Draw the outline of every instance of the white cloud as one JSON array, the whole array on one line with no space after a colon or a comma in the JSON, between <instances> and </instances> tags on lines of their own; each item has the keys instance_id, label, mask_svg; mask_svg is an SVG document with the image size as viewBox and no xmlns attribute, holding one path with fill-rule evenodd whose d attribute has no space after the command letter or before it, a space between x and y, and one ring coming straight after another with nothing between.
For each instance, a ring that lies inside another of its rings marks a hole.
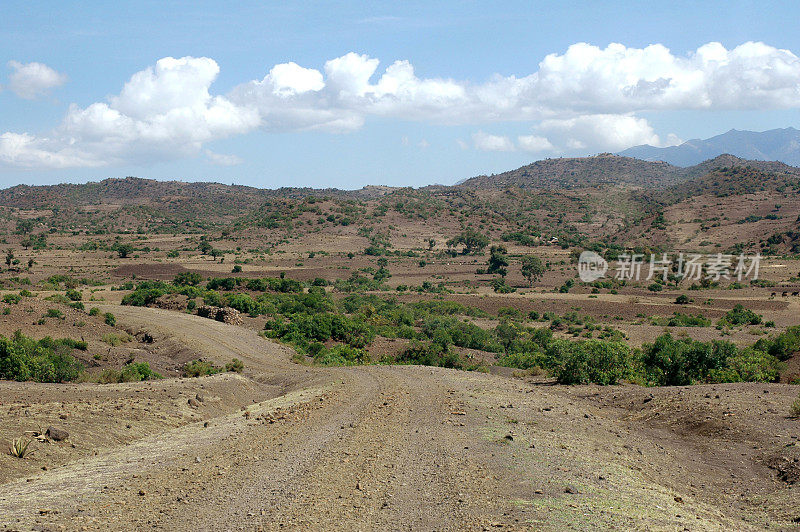
<instances>
[{"instance_id":1,"label":"white cloud","mask_svg":"<svg viewBox=\"0 0 800 532\"><path fill-rule=\"evenodd\" d=\"M417 144L417 146L421 149L426 149L431 146L430 142L425 139L421 139Z\"/></svg>"},{"instance_id":2,"label":"white cloud","mask_svg":"<svg viewBox=\"0 0 800 532\"><path fill-rule=\"evenodd\" d=\"M647 144L655 146L662 146L678 143L679 139L673 137L664 143L655 132L647 120L630 115L596 114L564 119L549 119L542 121L536 129L545 135L550 144L558 147L559 151L574 150L607 151L618 151L634 145Z\"/></svg>"},{"instance_id":3,"label":"white cloud","mask_svg":"<svg viewBox=\"0 0 800 532\"><path fill-rule=\"evenodd\" d=\"M8 65L13 71L9 76L8 88L18 96L25 99L34 99L45 94L51 89L61 86L67 81L67 76L56 71L50 67L42 63L34 62L24 64L16 61L9 61Z\"/></svg>"},{"instance_id":4,"label":"white cloud","mask_svg":"<svg viewBox=\"0 0 800 532\"><path fill-rule=\"evenodd\" d=\"M517 141L518 145L521 150L533 152L541 152L554 151L555 147L551 143L546 137L534 135L528 135L524 136L518 136Z\"/></svg>"},{"instance_id":5,"label":"white cloud","mask_svg":"<svg viewBox=\"0 0 800 532\"><path fill-rule=\"evenodd\" d=\"M223 96L213 96L207 91L219 72L216 62L207 58L168 58L158 60L155 66L134 74L117 96L110 97L108 103L94 103L85 108L72 105L59 127L46 137L6 133L0 143L0 161L10 166L56 168L83 166L99 166L167 160L199 154L203 144L209 141L251 131L259 126L260 118L256 110L235 105Z\"/></svg>"},{"instance_id":6,"label":"white cloud","mask_svg":"<svg viewBox=\"0 0 800 532\"><path fill-rule=\"evenodd\" d=\"M511 139L505 136L499 136L486 133L482 131L479 131L472 135L473 144L476 149L483 151L514 151L515 147Z\"/></svg>"},{"instance_id":7,"label":"white cloud","mask_svg":"<svg viewBox=\"0 0 800 532\"><path fill-rule=\"evenodd\" d=\"M327 61L320 70L289 62L273 66L262 79L243 82L224 96L209 93L220 68L212 58L162 58L155 65L133 75L117 95L85 107L71 106L61 125L43 136L5 132L0 143L0 161L6 165L57 167L135 163L200 155L206 142L259 129L269 132L286 132L311 130L341 133L360 129L370 117L441 124L472 124L477 126L514 121L530 121L534 134L511 138L480 133L471 141L478 150L560 151L573 149L614 150L645 142L660 145L676 143L676 136L660 136L636 113L651 110L710 109L767 109L800 108L800 60L793 52L749 41L730 50L718 43L709 43L688 54L676 55L660 43L636 49L613 43L604 48L577 42L560 54L549 54L539 63L537 71L519 76L496 76L483 83L418 76L410 61L395 61L381 71L378 59L353 52ZM54 76L39 84L16 82L21 94L32 96L64 80L50 68ZM18 73L31 66L13 63Z\"/></svg>"},{"instance_id":8,"label":"white cloud","mask_svg":"<svg viewBox=\"0 0 800 532\"><path fill-rule=\"evenodd\" d=\"M210 163L219 166L233 166L237 165L242 164L243 160L239 157L235 155L231 154L224 154L216 153L210 150L206 149L204 152L206 156Z\"/></svg>"}]
</instances>

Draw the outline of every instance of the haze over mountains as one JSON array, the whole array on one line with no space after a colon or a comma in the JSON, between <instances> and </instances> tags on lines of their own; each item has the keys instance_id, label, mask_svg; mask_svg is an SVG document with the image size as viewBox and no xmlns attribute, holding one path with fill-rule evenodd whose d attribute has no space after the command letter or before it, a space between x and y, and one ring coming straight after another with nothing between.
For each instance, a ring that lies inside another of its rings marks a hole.
<instances>
[{"instance_id":1,"label":"haze over mountains","mask_svg":"<svg viewBox=\"0 0 800 532\"><path fill-rule=\"evenodd\" d=\"M693 139L676 146L661 148L648 145L635 146L619 152L619 155L638 158L648 161L664 161L673 165L685 167L695 165L723 154L731 154L744 159L767 161L780 161L793 166L800 166L800 131L792 127L781 129L775 129L762 132L742 131L733 129L723 134L706 139Z\"/></svg>"}]
</instances>

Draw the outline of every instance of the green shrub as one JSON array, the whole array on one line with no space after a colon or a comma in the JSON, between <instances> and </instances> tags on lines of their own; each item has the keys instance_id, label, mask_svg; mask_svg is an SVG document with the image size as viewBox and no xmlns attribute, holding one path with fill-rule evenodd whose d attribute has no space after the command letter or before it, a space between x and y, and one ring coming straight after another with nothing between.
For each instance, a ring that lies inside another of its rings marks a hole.
<instances>
[{"instance_id":1,"label":"green shrub","mask_svg":"<svg viewBox=\"0 0 800 532\"><path fill-rule=\"evenodd\" d=\"M456 353L443 349L439 344L432 342L422 342L414 341L411 345L402 352L397 358L397 362L402 363L451 368L461 368L461 363L460 359Z\"/></svg>"},{"instance_id":2,"label":"green shrub","mask_svg":"<svg viewBox=\"0 0 800 532\"><path fill-rule=\"evenodd\" d=\"M754 346L755 349L763 351L775 357L781 361L787 360L796 352L800 351L800 326L792 326L782 333L774 337L760 339Z\"/></svg>"},{"instance_id":3,"label":"green shrub","mask_svg":"<svg viewBox=\"0 0 800 532\"><path fill-rule=\"evenodd\" d=\"M244 368L244 363L237 358L234 358L226 364L225 369L226 371L231 372L241 373Z\"/></svg>"},{"instance_id":4,"label":"green shrub","mask_svg":"<svg viewBox=\"0 0 800 532\"><path fill-rule=\"evenodd\" d=\"M89 312L89 315L92 316L96 316L100 314L100 309L96 307L92 307Z\"/></svg>"},{"instance_id":5,"label":"green shrub","mask_svg":"<svg viewBox=\"0 0 800 532\"><path fill-rule=\"evenodd\" d=\"M340 344L328 349L319 350L315 356L314 354L314 359L317 364L329 366L339 366L369 363L371 359L368 352L362 349Z\"/></svg>"},{"instance_id":6,"label":"green shrub","mask_svg":"<svg viewBox=\"0 0 800 532\"><path fill-rule=\"evenodd\" d=\"M48 309L46 313L46 317L51 318L53 318L64 319L65 317L62 311L58 309L56 309L50 308L52 309Z\"/></svg>"},{"instance_id":7,"label":"green shrub","mask_svg":"<svg viewBox=\"0 0 800 532\"><path fill-rule=\"evenodd\" d=\"M55 340L49 337L36 341L23 335L18 330L11 339L0 335L0 379L23 381L33 380L39 382L64 382L76 380L82 373L84 369L83 365L68 353L75 348L86 349L86 343L67 339Z\"/></svg>"},{"instance_id":8,"label":"green shrub","mask_svg":"<svg viewBox=\"0 0 800 532\"><path fill-rule=\"evenodd\" d=\"M598 340L592 340L577 342L572 342L564 340L556 340L551 343L547 350L546 356L548 369L560 384L583 384L594 383L604 385L613 385L630 374L630 348L625 344L618 342L610 342Z\"/></svg>"},{"instance_id":9,"label":"green shrub","mask_svg":"<svg viewBox=\"0 0 800 532\"><path fill-rule=\"evenodd\" d=\"M104 315L104 320L105 324L106 324L113 327L116 325L116 318L113 313L107 312Z\"/></svg>"},{"instance_id":10,"label":"green shrub","mask_svg":"<svg viewBox=\"0 0 800 532\"><path fill-rule=\"evenodd\" d=\"M102 340L106 343L114 347L121 345L122 343L126 343L131 341L131 337L126 334L122 335L111 333L107 333L102 335Z\"/></svg>"},{"instance_id":11,"label":"green shrub","mask_svg":"<svg viewBox=\"0 0 800 532\"><path fill-rule=\"evenodd\" d=\"M7 294L3 296L3 302L7 304L18 304L21 300L21 296L16 294Z\"/></svg>"},{"instance_id":12,"label":"green shrub","mask_svg":"<svg viewBox=\"0 0 800 532\"><path fill-rule=\"evenodd\" d=\"M737 304L735 307L719 320L718 325L725 326L752 325L759 325L762 321L762 317L754 312L745 308L742 304Z\"/></svg>"},{"instance_id":13,"label":"green shrub","mask_svg":"<svg viewBox=\"0 0 800 532\"><path fill-rule=\"evenodd\" d=\"M189 377L197 377L211 375L222 372L222 368L216 366L209 362L198 359L185 364L183 370L184 376Z\"/></svg>"},{"instance_id":14,"label":"green shrub","mask_svg":"<svg viewBox=\"0 0 800 532\"><path fill-rule=\"evenodd\" d=\"M729 356L724 369L712 371L709 378L713 382L778 382L782 365L778 359L769 354L750 347L739 350L736 354Z\"/></svg>"},{"instance_id":15,"label":"green shrub","mask_svg":"<svg viewBox=\"0 0 800 532\"><path fill-rule=\"evenodd\" d=\"M790 416L794 418L800 418L800 397L793 402L793 403L790 408Z\"/></svg>"},{"instance_id":16,"label":"green shrub","mask_svg":"<svg viewBox=\"0 0 800 532\"><path fill-rule=\"evenodd\" d=\"M82 299L82 294L78 290L72 289L70 289L65 292L66 297L72 301L81 301Z\"/></svg>"}]
</instances>

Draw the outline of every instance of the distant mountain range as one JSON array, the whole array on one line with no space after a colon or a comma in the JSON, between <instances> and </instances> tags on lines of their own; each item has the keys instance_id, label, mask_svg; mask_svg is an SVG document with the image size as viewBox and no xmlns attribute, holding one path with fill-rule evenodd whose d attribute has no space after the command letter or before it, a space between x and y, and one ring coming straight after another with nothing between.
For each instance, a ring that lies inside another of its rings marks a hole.
<instances>
[{"instance_id":1,"label":"distant mountain range","mask_svg":"<svg viewBox=\"0 0 800 532\"><path fill-rule=\"evenodd\" d=\"M762 132L731 130L723 134L707 139L694 139L677 146L662 148L646 145L635 146L620 152L619 155L641 159L647 161L663 161L673 165L685 167L695 165L723 154L730 154L744 159L766 161L779 161L794 166L800 166L800 130L790 127L783 129L775 129Z\"/></svg>"}]
</instances>

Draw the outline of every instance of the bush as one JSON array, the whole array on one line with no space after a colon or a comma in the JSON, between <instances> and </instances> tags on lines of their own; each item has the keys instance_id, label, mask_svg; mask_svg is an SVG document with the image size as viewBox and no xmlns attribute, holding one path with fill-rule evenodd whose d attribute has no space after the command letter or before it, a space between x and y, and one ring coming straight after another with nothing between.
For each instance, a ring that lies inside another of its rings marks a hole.
<instances>
[{"instance_id":1,"label":"bush","mask_svg":"<svg viewBox=\"0 0 800 532\"><path fill-rule=\"evenodd\" d=\"M546 356L551 366L549 370L560 384L585 384L594 383L604 385L611 385L628 376L630 372L630 350L627 345L619 342L609 342L598 340L590 340L582 342L571 342L564 340L555 340L548 348Z\"/></svg>"},{"instance_id":2,"label":"bush","mask_svg":"<svg viewBox=\"0 0 800 532\"><path fill-rule=\"evenodd\" d=\"M451 368L461 368L461 362L457 354L442 348L439 344L432 342L421 342L415 341L397 357L397 362L402 363Z\"/></svg>"},{"instance_id":3,"label":"bush","mask_svg":"<svg viewBox=\"0 0 800 532\"><path fill-rule=\"evenodd\" d=\"M122 343L126 343L131 341L130 336L126 335L119 335L112 333L107 333L102 335L102 340L106 343L114 347L121 345Z\"/></svg>"},{"instance_id":4,"label":"bush","mask_svg":"<svg viewBox=\"0 0 800 532\"><path fill-rule=\"evenodd\" d=\"M47 337L37 341L27 337L17 331L11 339L0 335L0 379L23 381L51 382L56 383L76 380L82 373L84 369L83 365L68 353L76 347L86 349L85 343L67 339L57 340Z\"/></svg>"},{"instance_id":5,"label":"bush","mask_svg":"<svg viewBox=\"0 0 800 532\"><path fill-rule=\"evenodd\" d=\"M78 291L74 289L69 289L71 290L67 290L65 294L67 298L68 298L72 301L81 301L82 299L82 294Z\"/></svg>"},{"instance_id":6,"label":"bush","mask_svg":"<svg viewBox=\"0 0 800 532\"><path fill-rule=\"evenodd\" d=\"M104 315L104 320L105 324L106 324L113 327L116 325L116 318L113 313L107 312Z\"/></svg>"},{"instance_id":7,"label":"bush","mask_svg":"<svg viewBox=\"0 0 800 532\"><path fill-rule=\"evenodd\" d=\"M754 312L744 307L740 304L737 304L736 306L718 321L718 325L724 326L753 325L759 325L762 321L762 317Z\"/></svg>"},{"instance_id":8,"label":"bush","mask_svg":"<svg viewBox=\"0 0 800 532\"><path fill-rule=\"evenodd\" d=\"M185 364L183 370L184 376L189 377L197 377L211 375L222 372L222 369L209 362L198 359Z\"/></svg>"},{"instance_id":9,"label":"bush","mask_svg":"<svg viewBox=\"0 0 800 532\"><path fill-rule=\"evenodd\" d=\"M688 304L692 302L692 299L687 296L688 295L682 294L676 298L675 303L683 305Z\"/></svg>"},{"instance_id":10,"label":"bush","mask_svg":"<svg viewBox=\"0 0 800 532\"><path fill-rule=\"evenodd\" d=\"M711 382L778 382L782 366L778 359L767 353L751 348L740 349L735 355L729 357L726 362L726 369L712 371L710 377Z\"/></svg>"},{"instance_id":11,"label":"bush","mask_svg":"<svg viewBox=\"0 0 800 532\"><path fill-rule=\"evenodd\" d=\"M723 369L723 360L719 357L715 357L710 345L688 339L675 340L671 335L667 334L660 337L652 344L644 344L643 349L642 361L647 381L652 384L661 386L686 385L698 380L706 381L710 370Z\"/></svg>"},{"instance_id":12,"label":"bush","mask_svg":"<svg viewBox=\"0 0 800 532\"><path fill-rule=\"evenodd\" d=\"M92 316L96 316L100 314L100 309L96 307L92 307L89 312L89 315Z\"/></svg>"},{"instance_id":13,"label":"bush","mask_svg":"<svg viewBox=\"0 0 800 532\"><path fill-rule=\"evenodd\" d=\"M52 309L48 309L46 313L46 317L51 318L65 319L63 312L58 309L54 309L50 308Z\"/></svg>"},{"instance_id":14,"label":"bush","mask_svg":"<svg viewBox=\"0 0 800 532\"><path fill-rule=\"evenodd\" d=\"M369 363L371 359L368 352L362 349L353 347L346 345L336 345L329 350L325 349L319 351L314 357L316 363L328 366L334 366L351 365Z\"/></svg>"},{"instance_id":15,"label":"bush","mask_svg":"<svg viewBox=\"0 0 800 532\"><path fill-rule=\"evenodd\" d=\"M794 401L790 408L790 416L794 418L800 418L800 397Z\"/></svg>"},{"instance_id":16,"label":"bush","mask_svg":"<svg viewBox=\"0 0 800 532\"><path fill-rule=\"evenodd\" d=\"M203 279L201 275L195 272L181 272L174 277L173 282L174 286L195 286L199 284Z\"/></svg>"},{"instance_id":17,"label":"bush","mask_svg":"<svg viewBox=\"0 0 800 532\"><path fill-rule=\"evenodd\" d=\"M800 326L792 326L782 333L773 337L760 339L754 346L755 349L763 351L775 357L781 361L788 360L795 352L800 351Z\"/></svg>"},{"instance_id":18,"label":"bush","mask_svg":"<svg viewBox=\"0 0 800 532\"><path fill-rule=\"evenodd\" d=\"M225 369L228 372L233 372L240 373L244 370L244 365L242 361L237 358L234 358L226 364Z\"/></svg>"},{"instance_id":19,"label":"bush","mask_svg":"<svg viewBox=\"0 0 800 532\"><path fill-rule=\"evenodd\" d=\"M120 382L135 382L154 379L162 379L161 375L155 372L150 368L149 363L145 362L137 363L131 362L123 367L121 374L121 378Z\"/></svg>"},{"instance_id":20,"label":"bush","mask_svg":"<svg viewBox=\"0 0 800 532\"><path fill-rule=\"evenodd\" d=\"M21 300L21 296L16 294L7 294L3 296L3 302L7 304L18 304Z\"/></svg>"}]
</instances>

